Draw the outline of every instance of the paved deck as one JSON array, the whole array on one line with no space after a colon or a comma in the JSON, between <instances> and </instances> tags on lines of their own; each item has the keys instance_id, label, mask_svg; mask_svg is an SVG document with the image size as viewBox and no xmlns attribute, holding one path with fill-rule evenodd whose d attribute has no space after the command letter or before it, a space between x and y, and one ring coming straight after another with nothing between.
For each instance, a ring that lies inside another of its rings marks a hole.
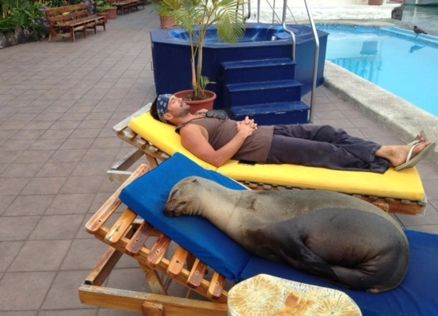
<instances>
[{"instance_id":1,"label":"paved deck","mask_svg":"<svg viewBox=\"0 0 438 316\"><path fill-rule=\"evenodd\" d=\"M127 313L84 306L79 302L77 288L105 250L104 245L85 232L84 223L117 186L107 179L105 172L111 165L132 149L113 134L111 127L154 97L154 91L148 30L158 25L158 19L149 5L143 10L122 16L110 22L106 32L100 31L95 35L91 34L85 39L79 38L74 44L68 41L31 43L0 50L0 316L47 316L132 315ZM315 109L315 122L327 123L344 128L354 135L362 136L386 144L402 142L399 135L365 114L356 107L340 99L326 88L318 88ZM430 162L423 162L420 167L429 200L425 216L398 216L408 228L438 233L438 166ZM137 290L147 290L142 273L131 259L123 258L108 281L111 286Z\"/></svg>"}]
</instances>

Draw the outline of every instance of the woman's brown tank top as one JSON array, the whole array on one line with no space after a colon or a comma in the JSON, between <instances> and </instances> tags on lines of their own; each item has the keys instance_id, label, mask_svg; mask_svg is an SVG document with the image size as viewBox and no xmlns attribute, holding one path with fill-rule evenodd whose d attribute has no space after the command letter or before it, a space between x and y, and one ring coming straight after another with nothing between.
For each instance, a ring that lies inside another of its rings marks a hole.
<instances>
[{"instance_id":1,"label":"woman's brown tank top","mask_svg":"<svg viewBox=\"0 0 438 316\"><path fill-rule=\"evenodd\" d=\"M273 135L273 126L261 126L256 129L253 134L246 138L243 144L236 154L233 157L233 159L261 163L265 163L270 149ZM217 150L229 142L237 133L237 122L229 119L221 119L209 117L200 117L192 120L183 125L178 127L177 131L185 126L189 124L196 124L205 128L208 133L208 141L213 148Z\"/></svg>"}]
</instances>

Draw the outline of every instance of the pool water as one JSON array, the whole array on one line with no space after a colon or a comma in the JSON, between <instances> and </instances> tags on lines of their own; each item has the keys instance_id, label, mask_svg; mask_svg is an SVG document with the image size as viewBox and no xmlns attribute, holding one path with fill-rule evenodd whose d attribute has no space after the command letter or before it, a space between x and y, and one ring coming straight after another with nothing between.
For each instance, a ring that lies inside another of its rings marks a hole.
<instances>
[{"instance_id":1,"label":"pool water","mask_svg":"<svg viewBox=\"0 0 438 316\"><path fill-rule=\"evenodd\" d=\"M326 58L334 63L391 92L438 117L438 37L427 35L415 36L413 32L397 28L385 28L338 25L319 25L318 29L329 33Z\"/></svg>"}]
</instances>

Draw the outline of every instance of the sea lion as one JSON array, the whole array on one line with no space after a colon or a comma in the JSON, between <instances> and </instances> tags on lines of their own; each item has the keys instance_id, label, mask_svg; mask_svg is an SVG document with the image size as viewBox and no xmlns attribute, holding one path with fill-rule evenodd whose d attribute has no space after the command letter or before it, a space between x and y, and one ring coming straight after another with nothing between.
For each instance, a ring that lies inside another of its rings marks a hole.
<instances>
[{"instance_id":1,"label":"sea lion","mask_svg":"<svg viewBox=\"0 0 438 316\"><path fill-rule=\"evenodd\" d=\"M248 190L239 191L226 188L214 182L198 177L190 177L182 180L171 189L164 212L169 216L190 215L197 215L205 217L220 229L251 252L264 258L283 261L299 269L329 278L333 281L354 289L362 289L377 293L397 287L403 279L407 270L409 250L408 241L401 227L392 217L366 201L341 193L317 190L252 191Z\"/></svg>"}]
</instances>

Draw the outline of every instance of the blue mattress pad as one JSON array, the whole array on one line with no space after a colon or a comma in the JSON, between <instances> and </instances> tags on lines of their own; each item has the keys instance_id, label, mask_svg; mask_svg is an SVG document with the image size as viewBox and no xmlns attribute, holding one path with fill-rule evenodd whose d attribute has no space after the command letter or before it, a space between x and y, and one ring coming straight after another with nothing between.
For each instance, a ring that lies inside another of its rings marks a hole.
<instances>
[{"instance_id":1,"label":"blue mattress pad","mask_svg":"<svg viewBox=\"0 0 438 316\"><path fill-rule=\"evenodd\" d=\"M189 176L199 176L216 182L226 187L237 190L245 190L243 186L233 180L213 171L206 170L181 154L176 154L159 166L133 182L122 191L120 198L127 206L136 212L149 223L218 272L231 281L237 282L261 273L269 274L287 279L310 284L334 288L345 292L358 304L362 311L363 315L404 315L409 316L438 315L438 235L406 230L410 245L410 253L408 273L400 286L393 290L378 294L373 294L362 291L356 291L337 286L324 279L303 272L281 263L269 261L251 254L208 221L200 217L194 216L168 217L163 212L166 201L170 191L177 182Z\"/></svg>"}]
</instances>

